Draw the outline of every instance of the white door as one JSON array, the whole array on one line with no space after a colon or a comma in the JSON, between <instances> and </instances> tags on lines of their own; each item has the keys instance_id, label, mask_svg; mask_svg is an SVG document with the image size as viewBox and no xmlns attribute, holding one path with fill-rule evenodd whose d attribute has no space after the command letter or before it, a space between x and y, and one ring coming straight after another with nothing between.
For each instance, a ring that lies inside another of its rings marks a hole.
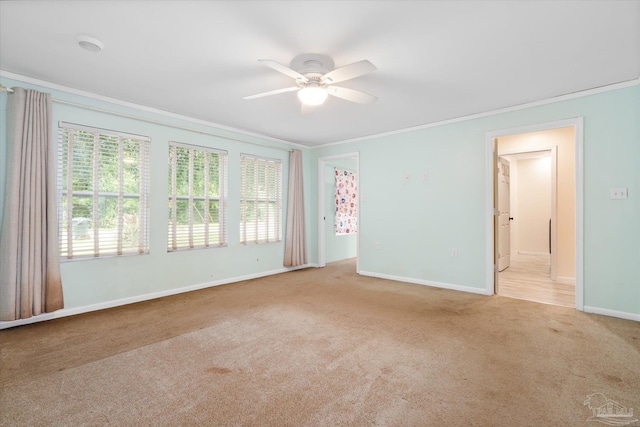
<instances>
[{"instance_id":1,"label":"white door","mask_svg":"<svg viewBox=\"0 0 640 427\"><path fill-rule=\"evenodd\" d=\"M510 172L509 161L499 156L497 163L498 171L498 263L498 271L502 271L510 266L510 262Z\"/></svg>"}]
</instances>

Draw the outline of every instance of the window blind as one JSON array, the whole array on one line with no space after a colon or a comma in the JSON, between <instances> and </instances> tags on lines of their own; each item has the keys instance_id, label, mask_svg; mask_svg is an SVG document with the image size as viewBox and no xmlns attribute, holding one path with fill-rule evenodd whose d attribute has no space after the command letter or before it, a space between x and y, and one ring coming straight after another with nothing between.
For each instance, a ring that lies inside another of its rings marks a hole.
<instances>
[{"instance_id":1,"label":"window blind","mask_svg":"<svg viewBox=\"0 0 640 427\"><path fill-rule=\"evenodd\" d=\"M227 152L224 151L175 142L169 142L169 202L168 251L216 246L226 246L227 242L226 230L227 180Z\"/></svg>"},{"instance_id":2,"label":"window blind","mask_svg":"<svg viewBox=\"0 0 640 427\"><path fill-rule=\"evenodd\" d=\"M67 259L132 254L145 254L149 252L148 234L149 200L149 156L150 138L142 136L63 122L59 122L57 172L60 256Z\"/></svg>"},{"instance_id":3,"label":"window blind","mask_svg":"<svg viewBox=\"0 0 640 427\"><path fill-rule=\"evenodd\" d=\"M241 153L241 184L240 207L241 222L240 243L264 243L282 241L282 164L281 160L257 157Z\"/></svg>"}]
</instances>

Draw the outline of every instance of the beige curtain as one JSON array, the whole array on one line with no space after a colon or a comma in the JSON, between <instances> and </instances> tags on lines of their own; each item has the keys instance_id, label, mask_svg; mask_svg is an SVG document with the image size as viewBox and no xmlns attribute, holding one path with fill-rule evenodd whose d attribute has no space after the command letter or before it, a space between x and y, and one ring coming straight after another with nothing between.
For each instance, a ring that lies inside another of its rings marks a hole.
<instances>
[{"instance_id":1,"label":"beige curtain","mask_svg":"<svg viewBox=\"0 0 640 427\"><path fill-rule=\"evenodd\" d=\"M284 266L295 266L307 264L306 238L304 202L303 179L302 156L301 150L293 150L290 154L287 219L286 230L285 251Z\"/></svg>"},{"instance_id":2,"label":"beige curtain","mask_svg":"<svg viewBox=\"0 0 640 427\"><path fill-rule=\"evenodd\" d=\"M57 310L63 307L63 296L58 255L58 230L56 206L55 163L55 145L51 137L51 94L14 87L14 93L8 95L7 118L7 144L6 193L0 243L0 320L11 321Z\"/></svg>"}]
</instances>

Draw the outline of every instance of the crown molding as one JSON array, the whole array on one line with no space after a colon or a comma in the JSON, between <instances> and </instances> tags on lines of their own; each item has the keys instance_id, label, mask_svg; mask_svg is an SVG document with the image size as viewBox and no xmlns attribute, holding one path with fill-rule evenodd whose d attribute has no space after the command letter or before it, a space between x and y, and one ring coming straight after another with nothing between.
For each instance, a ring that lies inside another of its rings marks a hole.
<instances>
[{"instance_id":1,"label":"crown molding","mask_svg":"<svg viewBox=\"0 0 640 427\"><path fill-rule=\"evenodd\" d=\"M241 135L279 143L303 149L309 149L309 146L294 142L252 132L215 123L151 107L101 95L46 81L21 75L3 70L0 70L0 77L14 80L72 94L99 101L160 115L226 131L233 132Z\"/></svg>"},{"instance_id":2,"label":"crown molding","mask_svg":"<svg viewBox=\"0 0 640 427\"><path fill-rule=\"evenodd\" d=\"M640 85L640 77L635 79L576 92L546 99L489 111L401 129L317 145L310 146L219 124L154 108L69 87L29 77L6 71L0 69L0 77L6 78L40 86L108 103L152 113L239 134L246 136L279 143L299 148L312 150L390 136L482 118L559 102L597 94L629 87Z\"/></svg>"},{"instance_id":3,"label":"crown molding","mask_svg":"<svg viewBox=\"0 0 640 427\"><path fill-rule=\"evenodd\" d=\"M316 149L373 139L378 138L406 133L435 127L472 120L535 107L554 103L583 97L624 88L640 85L640 77L636 79L584 90L541 100L490 111L464 116L402 129L339 141L314 146L310 149Z\"/></svg>"}]
</instances>

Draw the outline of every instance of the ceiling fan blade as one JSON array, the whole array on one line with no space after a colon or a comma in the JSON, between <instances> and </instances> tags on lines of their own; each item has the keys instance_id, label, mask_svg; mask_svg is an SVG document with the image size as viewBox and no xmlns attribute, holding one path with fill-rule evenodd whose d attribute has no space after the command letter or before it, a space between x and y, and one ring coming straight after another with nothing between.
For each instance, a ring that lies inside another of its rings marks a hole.
<instances>
[{"instance_id":1,"label":"ceiling fan blade","mask_svg":"<svg viewBox=\"0 0 640 427\"><path fill-rule=\"evenodd\" d=\"M332 84L355 78L376 70L377 69L369 60L362 60L357 62L349 64L331 71L320 78L321 82L325 84Z\"/></svg>"},{"instance_id":2,"label":"ceiling fan blade","mask_svg":"<svg viewBox=\"0 0 640 427\"><path fill-rule=\"evenodd\" d=\"M271 68L293 78L298 81L306 83L310 80L303 75L294 70L279 63L275 61L266 59L261 59L259 61Z\"/></svg>"},{"instance_id":3,"label":"ceiling fan blade","mask_svg":"<svg viewBox=\"0 0 640 427\"><path fill-rule=\"evenodd\" d=\"M245 96L243 99L247 100L259 98L272 95L294 91L300 89L299 87L289 87L287 88L270 91L248 96Z\"/></svg>"},{"instance_id":4,"label":"ceiling fan blade","mask_svg":"<svg viewBox=\"0 0 640 427\"><path fill-rule=\"evenodd\" d=\"M376 102L378 98L372 95L356 90L342 87L334 86L329 86L325 89L327 89L328 94L345 100L362 104L372 104Z\"/></svg>"}]
</instances>

